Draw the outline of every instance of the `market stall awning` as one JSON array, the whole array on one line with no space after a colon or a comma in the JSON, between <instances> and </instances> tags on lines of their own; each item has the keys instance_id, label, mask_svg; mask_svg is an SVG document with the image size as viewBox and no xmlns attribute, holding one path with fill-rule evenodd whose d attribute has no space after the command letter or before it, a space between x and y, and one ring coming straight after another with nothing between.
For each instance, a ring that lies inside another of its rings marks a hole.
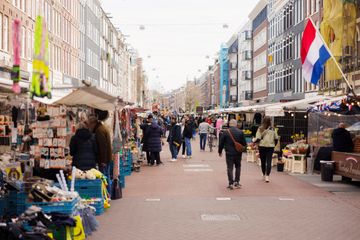
<instances>
[{"instance_id":1,"label":"market stall awning","mask_svg":"<svg viewBox=\"0 0 360 240\"><path fill-rule=\"evenodd\" d=\"M60 99L54 102L54 104L62 104L70 106L83 105L84 105L102 110L112 110L115 108L115 104L117 99L116 97L108 94L93 86L88 87L84 86L74 91Z\"/></svg>"},{"instance_id":2,"label":"market stall awning","mask_svg":"<svg viewBox=\"0 0 360 240\"><path fill-rule=\"evenodd\" d=\"M265 103L263 104L251 105L247 106L232 108L224 109L223 112L230 113L250 112L259 112L264 111L266 107L274 105L274 103Z\"/></svg>"},{"instance_id":3,"label":"market stall awning","mask_svg":"<svg viewBox=\"0 0 360 240\"><path fill-rule=\"evenodd\" d=\"M268 116L285 116L285 110L302 111L307 111L309 107L316 104L317 102L326 100L331 98L332 97L322 96L314 96L314 97L298 100L287 102L274 104L271 106L266 107L265 111L265 115Z\"/></svg>"}]
</instances>

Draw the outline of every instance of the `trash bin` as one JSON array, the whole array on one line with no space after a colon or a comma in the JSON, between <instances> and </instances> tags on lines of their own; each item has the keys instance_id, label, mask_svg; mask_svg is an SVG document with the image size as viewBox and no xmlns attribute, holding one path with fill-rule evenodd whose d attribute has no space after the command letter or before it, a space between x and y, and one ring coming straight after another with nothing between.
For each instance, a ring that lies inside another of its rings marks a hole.
<instances>
[{"instance_id":1,"label":"trash bin","mask_svg":"<svg viewBox=\"0 0 360 240\"><path fill-rule=\"evenodd\" d=\"M327 181L332 182L333 180L334 168L335 161L320 161L321 167L321 180L323 181Z\"/></svg>"}]
</instances>

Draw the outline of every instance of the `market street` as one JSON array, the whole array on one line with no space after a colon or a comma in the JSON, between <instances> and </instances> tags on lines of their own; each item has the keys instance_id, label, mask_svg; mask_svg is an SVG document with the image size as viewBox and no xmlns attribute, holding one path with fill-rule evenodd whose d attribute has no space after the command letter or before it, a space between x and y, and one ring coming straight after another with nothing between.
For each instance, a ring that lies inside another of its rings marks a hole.
<instances>
[{"instance_id":1,"label":"market street","mask_svg":"<svg viewBox=\"0 0 360 240\"><path fill-rule=\"evenodd\" d=\"M334 193L308 183L286 173L278 173L274 167L269 184L263 182L259 167L252 163L248 163L243 155L241 180L242 188L231 191L226 189L227 184L225 160L219 158L216 152L199 152L198 140L193 144L194 156L189 160L178 159L175 163L169 162L170 158L166 145L162 154L162 159L165 165L158 167L143 166L140 173L134 173L126 179L126 187L123 191L123 199L112 201L111 207L106 213L99 217L100 227L89 239L125 239L129 240L162 239L255 239L359 239L360 230L358 226L360 219L360 187L337 183L327 183L336 186L340 185Z\"/></svg>"}]
</instances>

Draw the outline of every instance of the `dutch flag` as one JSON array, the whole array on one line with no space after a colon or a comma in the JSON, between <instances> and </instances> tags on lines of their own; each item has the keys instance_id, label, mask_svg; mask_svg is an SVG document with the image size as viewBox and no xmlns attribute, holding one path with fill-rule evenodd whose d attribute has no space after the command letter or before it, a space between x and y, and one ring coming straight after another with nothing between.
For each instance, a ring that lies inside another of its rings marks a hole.
<instances>
[{"instance_id":1,"label":"dutch flag","mask_svg":"<svg viewBox=\"0 0 360 240\"><path fill-rule=\"evenodd\" d=\"M330 57L331 56L323 41L319 31L316 28L311 20L309 19L303 33L301 47L302 72L305 80L314 84L317 85L323 71L323 66Z\"/></svg>"}]
</instances>

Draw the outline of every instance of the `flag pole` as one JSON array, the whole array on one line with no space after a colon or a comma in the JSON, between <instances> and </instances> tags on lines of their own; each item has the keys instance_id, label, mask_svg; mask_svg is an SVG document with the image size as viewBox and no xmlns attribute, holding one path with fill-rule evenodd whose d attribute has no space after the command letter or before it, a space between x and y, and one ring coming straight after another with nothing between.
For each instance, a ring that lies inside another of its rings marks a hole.
<instances>
[{"instance_id":1,"label":"flag pole","mask_svg":"<svg viewBox=\"0 0 360 240\"><path fill-rule=\"evenodd\" d=\"M320 32L314 23L311 17L308 17L308 18L311 22L316 30L316 31L319 35L319 36L324 43L325 48L326 48L334 62L341 74L350 90L353 93L354 97L358 97L357 96L353 88L349 82L347 78L341 68L338 62L332 53L327 45L327 44L324 40Z\"/></svg>"}]
</instances>

